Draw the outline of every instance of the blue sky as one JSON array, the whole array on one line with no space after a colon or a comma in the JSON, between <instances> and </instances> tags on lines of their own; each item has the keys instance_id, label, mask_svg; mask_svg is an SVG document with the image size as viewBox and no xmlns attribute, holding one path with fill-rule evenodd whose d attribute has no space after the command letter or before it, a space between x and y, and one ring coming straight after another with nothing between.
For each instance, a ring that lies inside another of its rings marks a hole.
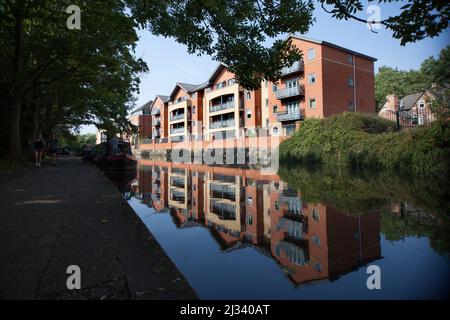
<instances>
[{"instance_id":1,"label":"blue sky","mask_svg":"<svg viewBox=\"0 0 450 320\"><path fill-rule=\"evenodd\" d=\"M401 69L417 69L423 60L431 56L437 56L441 49L450 43L450 29L443 33L438 37L425 39L419 42L401 46L399 40L392 38L392 32L382 29L375 33L371 32L365 24L354 21L340 21L333 18L319 6L314 13L316 21L304 36L319 40L324 40L374 57L378 59L375 65L375 70L384 65ZM145 60L149 66L150 72L141 76L140 92L137 96L136 107L141 105L152 99L158 94L169 95L176 82L184 82L196 84L206 81L217 65L209 56L188 55L185 45L178 44L174 39L153 36L147 31L138 31L140 39L136 51L136 56ZM381 20L396 13L400 5L381 5ZM95 132L95 127L82 127L82 133ZM369 15L358 14L366 19ZM266 45L270 45L273 40L268 40Z\"/></svg>"}]
</instances>

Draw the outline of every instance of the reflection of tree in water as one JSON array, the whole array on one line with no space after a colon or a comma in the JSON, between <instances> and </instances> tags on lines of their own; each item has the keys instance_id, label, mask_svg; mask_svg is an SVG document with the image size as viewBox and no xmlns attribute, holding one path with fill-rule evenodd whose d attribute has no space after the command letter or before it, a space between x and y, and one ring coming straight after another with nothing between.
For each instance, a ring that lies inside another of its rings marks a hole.
<instances>
[{"instance_id":1,"label":"reflection of tree in water","mask_svg":"<svg viewBox=\"0 0 450 320\"><path fill-rule=\"evenodd\" d=\"M450 252L450 228L449 205L448 197L449 193L447 182L443 179L427 177L426 179L418 179L401 177L388 172L356 174L340 169L333 172L327 172L327 170L296 167L280 167L279 174L281 178L288 183L290 187L299 190L304 201L321 203L329 205L346 214L362 214L370 212L379 212L381 216L381 231L388 240L397 241L409 236L425 236L429 238L431 247L438 253L442 255Z\"/></svg>"}]
</instances>

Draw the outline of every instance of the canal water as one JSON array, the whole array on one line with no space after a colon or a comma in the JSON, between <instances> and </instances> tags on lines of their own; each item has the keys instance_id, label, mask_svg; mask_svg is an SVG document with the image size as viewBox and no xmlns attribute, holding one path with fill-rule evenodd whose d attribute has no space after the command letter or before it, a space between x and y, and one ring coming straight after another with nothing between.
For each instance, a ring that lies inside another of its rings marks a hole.
<instances>
[{"instance_id":1,"label":"canal water","mask_svg":"<svg viewBox=\"0 0 450 320\"><path fill-rule=\"evenodd\" d=\"M202 299L444 299L449 297L450 273L448 191L434 181L410 181L387 174L365 175L296 168L280 168L278 175L264 175L258 170L180 164L141 160L137 172L109 175L131 206ZM368 289L368 283L374 285L379 278L380 289ZM374 265L380 268L374 274L369 267Z\"/></svg>"}]
</instances>

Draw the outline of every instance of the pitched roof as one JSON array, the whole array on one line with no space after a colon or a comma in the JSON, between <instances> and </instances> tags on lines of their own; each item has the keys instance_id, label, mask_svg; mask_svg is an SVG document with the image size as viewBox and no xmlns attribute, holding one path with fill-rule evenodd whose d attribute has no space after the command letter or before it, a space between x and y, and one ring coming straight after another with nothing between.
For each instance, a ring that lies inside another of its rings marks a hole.
<instances>
[{"instance_id":1,"label":"pitched roof","mask_svg":"<svg viewBox=\"0 0 450 320\"><path fill-rule=\"evenodd\" d=\"M177 83L178 85L186 91L190 93L191 92L199 85L190 84L186 83Z\"/></svg>"},{"instance_id":2,"label":"pitched roof","mask_svg":"<svg viewBox=\"0 0 450 320\"><path fill-rule=\"evenodd\" d=\"M228 67L225 64L221 63L220 63L213 72L210 77L209 77L207 82L208 86L211 85L214 80L219 74L222 70L223 69Z\"/></svg>"},{"instance_id":3,"label":"pitched roof","mask_svg":"<svg viewBox=\"0 0 450 320\"><path fill-rule=\"evenodd\" d=\"M169 96L161 95L157 95L155 99L152 103L151 107L153 110L153 106L155 102L156 104L156 101L158 98L162 100L164 104L165 103L169 101L170 101L170 97Z\"/></svg>"},{"instance_id":4,"label":"pitched roof","mask_svg":"<svg viewBox=\"0 0 450 320\"><path fill-rule=\"evenodd\" d=\"M156 97L161 99L164 103L169 101L170 99L170 97L165 95L157 95Z\"/></svg>"},{"instance_id":5,"label":"pitched roof","mask_svg":"<svg viewBox=\"0 0 450 320\"><path fill-rule=\"evenodd\" d=\"M132 111L131 111L130 115L136 114L142 111L146 110L150 111L153 103L153 101L151 100L149 101L143 105L136 109Z\"/></svg>"},{"instance_id":6,"label":"pitched roof","mask_svg":"<svg viewBox=\"0 0 450 320\"><path fill-rule=\"evenodd\" d=\"M416 103L419 99L424 93L425 92L418 92L420 93L416 93L408 95L404 97L400 100L400 109L403 110L410 110Z\"/></svg>"},{"instance_id":7,"label":"pitched roof","mask_svg":"<svg viewBox=\"0 0 450 320\"><path fill-rule=\"evenodd\" d=\"M330 47L349 53L356 56L359 56L366 59L374 61L377 61L377 59L373 57L354 51L340 46L326 41L321 40L317 40L301 36L291 35L290 35L286 38L286 42L289 38L293 38L309 42L327 46Z\"/></svg>"},{"instance_id":8,"label":"pitched roof","mask_svg":"<svg viewBox=\"0 0 450 320\"><path fill-rule=\"evenodd\" d=\"M208 82L202 83L197 85L185 83L182 83L178 82L172 91L172 92L169 98L168 96L168 101L172 100L178 88L180 88L184 90L188 93L193 93L197 91L205 88L208 86Z\"/></svg>"}]
</instances>

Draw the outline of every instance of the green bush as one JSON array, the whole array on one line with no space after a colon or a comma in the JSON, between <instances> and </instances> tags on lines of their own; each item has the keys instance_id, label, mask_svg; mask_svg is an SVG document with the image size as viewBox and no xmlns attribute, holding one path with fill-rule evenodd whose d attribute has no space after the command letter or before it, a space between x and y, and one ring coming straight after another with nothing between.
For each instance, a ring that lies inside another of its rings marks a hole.
<instances>
[{"instance_id":1,"label":"green bush","mask_svg":"<svg viewBox=\"0 0 450 320\"><path fill-rule=\"evenodd\" d=\"M390 169L405 173L448 174L450 130L448 121L437 121L431 126L416 128L400 132L395 132L395 123L380 118L372 115L353 113L345 113L323 119L308 119L304 121L300 129L293 136L280 145L280 161L285 163L294 162L305 165L346 166L353 168L368 170Z\"/></svg>"}]
</instances>

